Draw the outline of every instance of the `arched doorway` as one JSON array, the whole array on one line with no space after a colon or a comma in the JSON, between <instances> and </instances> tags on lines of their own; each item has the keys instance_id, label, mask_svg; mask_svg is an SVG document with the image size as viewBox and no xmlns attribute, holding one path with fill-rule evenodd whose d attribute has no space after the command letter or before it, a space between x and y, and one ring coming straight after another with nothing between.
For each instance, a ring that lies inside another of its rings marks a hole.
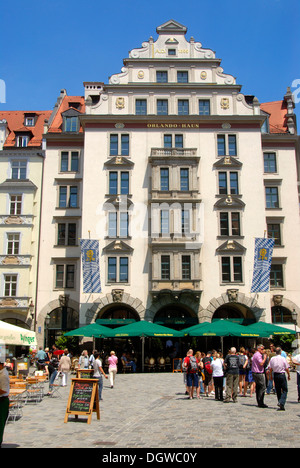
<instances>
[{"instance_id":1,"label":"arched doorway","mask_svg":"<svg viewBox=\"0 0 300 468\"><path fill-rule=\"evenodd\" d=\"M154 317L153 322L173 329L180 330L196 324L198 323L198 318L194 311L191 310L186 306L182 304L175 304L171 303L160 308L157 312Z\"/></svg>"},{"instance_id":2,"label":"arched doorway","mask_svg":"<svg viewBox=\"0 0 300 468\"><path fill-rule=\"evenodd\" d=\"M105 320L105 325L116 326L120 326L120 322L124 321L124 324L130 321L139 321L140 317L138 313L133 308L126 304L120 303L114 303L116 304L111 304L105 308L101 309L97 315L96 320L100 320L104 322Z\"/></svg>"},{"instance_id":3,"label":"arched doorway","mask_svg":"<svg viewBox=\"0 0 300 468\"><path fill-rule=\"evenodd\" d=\"M48 320L46 317L45 324L46 346L52 346L61 335L65 332L73 330L79 327L79 312L70 307L57 307L48 314Z\"/></svg>"},{"instance_id":4,"label":"arched doorway","mask_svg":"<svg viewBox=\"0 0 300 468\"><path fill-rule=\"evenodd\" d=\"M216 319L227 319L243 325L249 325L256 322L255 316L252 310L248 307L243 304L237 303L228 303L219 307L214 313L212 317L212 321Z\"/></svg>"}]
</instances>

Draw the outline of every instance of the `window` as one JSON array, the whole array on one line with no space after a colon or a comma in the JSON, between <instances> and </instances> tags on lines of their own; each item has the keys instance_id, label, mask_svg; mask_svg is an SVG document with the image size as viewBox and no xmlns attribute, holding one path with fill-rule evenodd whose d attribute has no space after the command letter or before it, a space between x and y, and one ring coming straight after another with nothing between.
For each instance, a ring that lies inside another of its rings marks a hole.
<instances>
[{"instance_id":1,"label":"window","mask_svg":"<svg viewBox=\"0 0 300 468\"><path fill-rule=\"evenodd\" d=\"M184 99L179 99L178 102L178 115L189 115L189 101Z\"/></svg>"},{"instance_id":2,"label":"window","mask_svg":"<svg viewBox=\"0 0 300 468\"><path fill-rule=\"evenodd\" d=\"M187 168L181 168L180 171L180 190L183 191L188 191L189 189L189 169Z\"/></svg>"},{"instance_id":3,"label":"window","mask_svg":"<svg viewBox=\"0 0 300 468\"><path fill-rule=\"evenodd\" d=\"M35 121L34 117L26 117L25 120L25 126L33 126L35 125Z\"/></svg>"},{"instance_id":4,"label":"window","mask_svg":"<svg viewBox=\"0 0 300 468\"><path fill-rule=\"evenodd\" d=\"M128 195L129 193L129 172L127 171L123 171L119 172L115 171L110 171L109 174L109 194L111 195L115 195L119 194Z\"/></svg>"},{"instance_id":5,"label":"window","mask_svg":"<svg viewBox=\"0 0 300 468\"><path fill-rule=\"evenodd\" d=\"M129 216L128 212L120 211L121 212L113 211L108 213L108 236L114 238L118 237L127 238L129 234Z\"/></svg>"},{"instance_id":6,"label":"window","mask_svg":"<svg viewBox=\"0 0 300 468\"><path fill-rule=\"evenodd\" d=\"M177 71L177 82L180 83L188 83L188 71Z\"/></svg>"},{"instance_id":7,"label":"window","mask_svg":"<svg viewBox=\"0 0 300 468\"><path fill-rule=\"evenodd\" d=\"M166 135L168 134L164 135L164 148L174 148L172 147L179 148L183 148L183 135L179 134L174 136L175 135Z\"/></svg>"},{"instance_id":8,"label":"window","mask_svg":"<svg viewBox=\"0 0 300 468\"><path fill-rule=\"evenodd\" d=\"M217 138L217 144L218 156L223 155L227 154L226 153L225 139L225 135L218 135Z\"/></svg>"},{"instance_id":9,"label":"window","mask_svg":"<svg viewBox=\"0 0 300 468\"><path fill-rule=\"evenodd\" d=\"M70 117L64 117L64 131L67 132L77 132L78 130L78 117L72 116Z\"/></svg>"},{"instance_id":10,"label":"window","mask_svg":"<svg viewBox=\"0 0 300 468\"><path fill-rule=\"evenodd\" d=\"M272 238L275 240L274 244L275 246L279 246L282 245L281 242L281 231L280 224L267 224L267 228L268 238Z\"/></svg>"},{"instance_id":11,"label":"window","mask_svg":"<svg viewBox=\"0 0 300 468\"><path fill-rule=\"evenodd\" d=\"M190 255L183 255L182 258L182 279L187 280L191 279L191 259Z\"/></svg>"},{"instance_id":12,"label":"window","mask_svg":"<svg viewBox=\"0 0 300 468\"><path fill-rule=\"evenodd\" d=\"M11 177L12 179L25 180L27 175L27 161L12 161L11 164Z\"/></svg>"},{"instance_id":13,"label":"window","mask_svg":"<svg viewBox=\"0 0 300 468\"><path fill-rule=\"evenodd\" d=\"M182 209L181 214L181 231L183 236L189 236L190 234L190 211L188 210Z\"/></svg>"},{"instance_id":14,"label":"window","mask_svg":"<svg viewBox=\"0 0 300 468\"><path fill-rule=\"evenodd\" d=\"M168 100L162 99L158 99L157 102L157 115L168 115Z\"/></svg>"},{"instance_id":15,"label":"window","mask_svg":"<svg viewBox=\"0 0 300 468\"><path fill-rule=\"evenodd\" d=\"M109 282L116 283L114 282L126 283L129 281L128 266L128 257L108 257L108 282Z\"/></svg>"},{"instance_id":16,"label":"window","mask_svg":"<svg viewBox=\"0 0 300 468\"><path fill-rule=\"evenodd\" d=\"M20 246L20 234L18 233L8 233L7 236L7 255L17 255L19 254Z\"/></svg>"},{"instance_id":17,"label":"window","mask_svg":"<svg viewBox=\"0 0 300 468\"><path fill-rule=\"evenodd\" d=\"M168 72L166 71L156 71L156 82L159 83L167 83L168 81Z\"/></svg>"},{"instance_id":18,"label":"window","mask_svg":"<svg viewBox=\"0 0 300 468\"><path fill-rule=\"evenodd\" d=\"M276 155L276 154L272 152L270 153L264 153L264 172L267 173L273 173L277 172Z\"/></svg>"},{"instance_id":19,"label":"window","mask_svg":"<svg viewBox=\"0 0 300 468\"><path fill-rule=\"evenodd\" d=\"M169 235L170 231L169 220L169 215L170 211L168 210L161 210L161 234L164 235Z\"/></svg>"},{"instance_id":20,"label":"window","mask_svg":"<svg viewBox=\"0 0 300 468\"><path fill-rule=\"evenodd\" d=\"M240 236L240 213L236 212L228 213L230 212L221 212L220 215L220 235L223 236Z\"/></svg>"},{"instance_id":21,"label":"window","mask_svg":"<svg viewBox=\"0 0 300 468\"><path fill-rule=\"evenodd\" d=\"M61 166L60 171L63 172L78 172L79 162L79 155L78 151L63 151L61 154Z\"/></svg>"},{"instance_id":22,"label":"window","mask_svg":"<svg viewBox=\"0 0 300 468\"><path fill-rule=\"evenodd\" d=\"M221 261L222 267L222 282L225 283L238 282L242 282L242 258L240 257L231 257L227 256L229 257L222 257Z\"/></svg>"},{"instance_id":23,"label":"window","mask_svg":"<svg viewBox=\"0 0 300 468\"><path fill-rule=\"evenodd\" d=\"M282 288L284 287L283 276L283 265L281 264L273 264L271 265L270 276L270 286L274 288Z\"/></svg>"},{"instance_id":24,"label":"window","mask_svg":"<svg viewBox=\"0 0 300 468\"><path fill-rule=\"evenodd\" d=\"M237 154L236 140L236 136L234 135L228 135L228 141L229 155L234 156L238 155Z\"/></svg>"},{"instance_id":25,"label":"window","mask_svg":"<svg viewBox=\"0 0 300 468\"><path fill-rule=\"evenodd\" d=\"M77 245L76 240L76 223L58 223L57 230L57 245L69 246L73 246Z\"/></svg>"},{"instance_id":26,"label":"window","mask_svg":"<svg viewBox=\"0 0 300 468\"><path fill-rule=\"evenodd\" d=\"M278 187L265 187L266 199L266 208L279 208L279 204Z\"/></svg>"},{"instance_id":27,"label":"window","mask_svg":"<svg viewBox=\"0 0 300 468\"><path fill-rule=\"evenodd\" d=\"M22 195L10 195L10 215L20 215L22 211Z\"/></svg>"},{"instance_id":28,"label":"window","mask_svg":"<svg viewBox=\"0 0 300 468\"><path fill-rule=\"evenodd\" d=\"M210 101L208 100L199 100L199 115L210 115Z\"/></svg>"},{"instance_id":29,"label":"window","mask_svg":"<svg viewBox=\"0 0 300 468\"><path fill-rule=\"evenodd\" d=\"M129 154L129 135L127 134L117 135L119 134L111 134L110 137L110 155L113 156L121 155L124 156L128 156Z\"/></svg>"},{"instance_id":30,"label":"window","mask_svg":"<svg viewBox=\"0 0 300 468\"><path fill-rule=\"evenodd\" d=\"M218 156L226 156L224 155L236 156L237 154L237 148L236 135L217 135L217 150ZM227 153L227 149L228 147L228 151Z\"/></svg>"},{"instance_id":31,"label":"window","mask_svg":"<svg viewBox=\"0 0 300 468\"><path fill-rule=\"evenodd\" d=\"M78 187L76 186L60 186L59 189L59 208L77 208L78 206Z\"/></svg>"},{"instance_id":32,"label":"window","mask_svg":"<svg viewBox=\"0 0 300 468\"><path fill-rule=\"evenodd\" d=\"M17 275L4 275L4 295L5 297L9 297L16 296L17 292Z\"/></svg>"},{"instance_id":33,"label":"window","mask_svg":"<svg viewBox=\"0 0 300 468\"><path fill-rule=\"evenodd\" d=\"M160 190L163 191L168 191L169 189L169 169L167 168L161 168L160 171Z\"/></svg>"},{"instance_id":34,"label":"window","mask_svg":"<svg viewBox=\"0 0 300 468\"><path fill-rule=\"evenodd\" d=\"M228 193L236 195L239 194L238 179L238 172L219 172L218 177L219 175L219 194L228 194ZM229 187L229 192L228 190Z\"/></svg>"},{"instance_id":35,"label":"window","mask_svg":"<svg viewBox=\"0 0 300 468\"><path fill-rule=\"evenodd\" d=\"M161 279L164 279L169 280L170 278L170 256L166 255L162 255L161 258Z\"/></svg>"},{"instance_id":36,"label":"window","mask_svg":"<svg viewBox=\"0 0 300 468\"><path fill-rule=\"evenodd\" d=\"M168 56L176 56L176 49L168 49Z\"/></svg>"},{"instance_id":37,"label":"window","mask_svg":"<svg viewBox=\"0 0 300 468\"><path fill-rule=\"evenodd\" d=\"M75 265L73 264L59 264L61 265L56 265L55 288L60 289L74 289L75 287Z\"/></svg>"},{"instance_id":38,"label":"window","mask_svg":"<svg viewBox=\"0 0 300 468\"><path fill-rule=\"evenodd\" d=\"M17 147L27 147L28 145L29 140L29 136L18 136L17 139Z\"/></svg>"},{"instance_id":39,"label":"window","mask_svg":"<svg viewBox=\"0 0 300 468\"><path fill-rule=\"evenodd\" d=\"M147 115L147 100L145 99L136 99L135 110L136 115Z\"/></svg>"},{"instance_id":40,"label":"window","mask_svg":"<svg viewBox=\"0 0 300 468\"><path fill-rule=\"evenodd\" d=\"M128 258L126 257L120 257L119 262L120 260L120 282L128 282Z\"/></svg>"}]
</instances>

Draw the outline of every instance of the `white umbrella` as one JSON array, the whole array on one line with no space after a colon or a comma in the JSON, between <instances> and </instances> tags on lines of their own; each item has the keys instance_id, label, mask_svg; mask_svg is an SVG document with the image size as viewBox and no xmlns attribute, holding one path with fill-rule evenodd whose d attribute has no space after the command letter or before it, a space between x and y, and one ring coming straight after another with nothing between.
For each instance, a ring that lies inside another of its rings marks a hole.
<instances>
[{"instance_id":1,"label":"white umbrella","mask_svg":"<svg viewBox=\"0 0 300 468\"><path fill-rule=\"evenodd\" d=\"M19 327L10 324L2 321L0 321L0 342L4 342L5 345L10 345L35 346L37 345L35 332Z\"/></svg>"}]
</instances>

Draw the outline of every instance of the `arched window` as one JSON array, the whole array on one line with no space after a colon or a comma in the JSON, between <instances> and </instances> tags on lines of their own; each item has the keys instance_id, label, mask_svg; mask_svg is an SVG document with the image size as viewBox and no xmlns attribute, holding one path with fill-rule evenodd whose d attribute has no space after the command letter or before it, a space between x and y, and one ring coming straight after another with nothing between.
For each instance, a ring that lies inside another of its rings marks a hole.
<instances>
[{"instance_id":1,"label":"arched window","mask_svg":"<svg viewBox=\"0 0 300 468\"><path fill-rule=\"evenodd\" d=\"M272 312L272 323L276 324L277 323L293 323L293 319L291 311L285 307L281 306L273 306L271 310Z\"/></svg>"}]
</instances>

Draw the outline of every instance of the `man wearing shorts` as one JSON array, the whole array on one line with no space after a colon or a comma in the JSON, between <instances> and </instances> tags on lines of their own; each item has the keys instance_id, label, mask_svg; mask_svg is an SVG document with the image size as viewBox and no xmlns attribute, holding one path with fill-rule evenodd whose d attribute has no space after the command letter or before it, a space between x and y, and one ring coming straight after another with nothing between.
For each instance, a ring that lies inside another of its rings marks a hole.
<instances>
[{"instance_id":1,"label":"man wearing shorts","mask_svg":"<svg viewBox=\"0 0 300 468\"><path fill-rule=\"evenodd\" d=\"M189 393L189 399L193 399L194 389L194 388L198 388L199 383L198 376L198 371L199 363L193 355L193 350L191 349L187 352L187 356L184 360L184 365L186 369L187 381L187 389Z\"/></svg>"}]
</instances>

